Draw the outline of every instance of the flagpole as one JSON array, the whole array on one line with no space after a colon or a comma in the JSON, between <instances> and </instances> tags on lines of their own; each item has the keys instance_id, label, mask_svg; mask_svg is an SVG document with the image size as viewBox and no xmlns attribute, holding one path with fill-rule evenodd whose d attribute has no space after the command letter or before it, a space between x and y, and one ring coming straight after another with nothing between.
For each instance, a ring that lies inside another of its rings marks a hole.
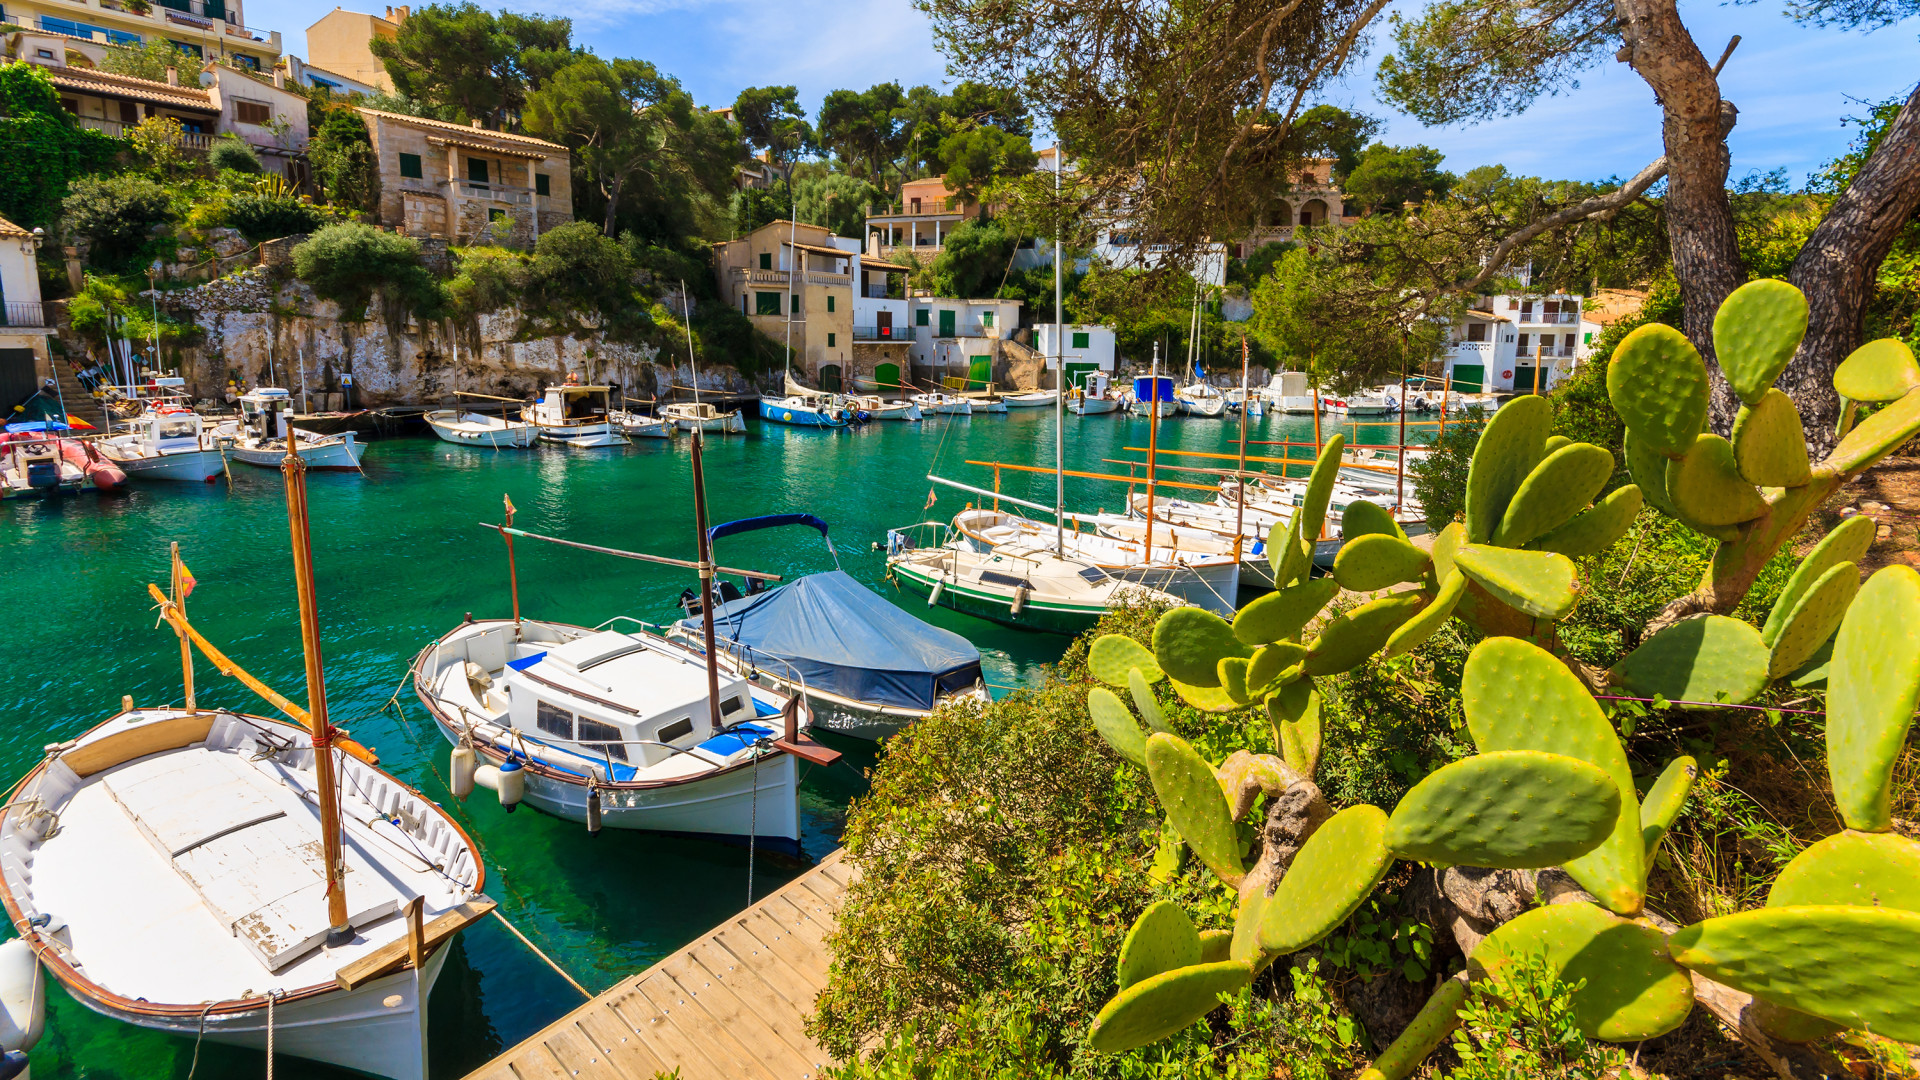
<instances>
[{"instance_id":1,"label":"flagpole","mask_svg":"<svg viewBox=\"0 0 1920 1080\"><path fill-rule=\"evenodd\" d=\"M1064 365L1064 326L1062 306L1062 232L1059 220L1059 195L1063 160L1060 142L1056 139L1054 151L1056 235L1054 249L1054 272L1056 389L1056 556L1064 558L1064 396L1066 391Z\"/></svg>"}]
</instances>

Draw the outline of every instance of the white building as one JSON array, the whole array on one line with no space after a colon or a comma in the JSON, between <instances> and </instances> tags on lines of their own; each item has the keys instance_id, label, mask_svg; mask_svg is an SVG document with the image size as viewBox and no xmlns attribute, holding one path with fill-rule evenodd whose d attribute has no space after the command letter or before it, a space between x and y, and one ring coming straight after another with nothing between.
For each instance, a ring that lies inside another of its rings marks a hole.
<instances>
[{"instance_id":1,"label":"white building","mask_svg":"<svg viewBox=\"0 0 1920 1080\"><path fill-rule=\"evenodd\" d=\"M1452 388L1461 392L1532 392L1549 390L1560 383L1589 354L1600 327L1582 321L1582 296L1562 294L1502 294L1478 299L1455 325L1441 363Z\"/></svg>"},{"instance_id":2,"label":"white building","mask_svg":"<svg viewBox=\"0 0 1920 1080\"><path fill-rule=\"evenodd\" d=\"M0 217L0 410L9 410L32 395L53 374L46 339L55 332L41 297L36 255L43 238Z\"/></svg>"},{"instance_id":3,"label":"white building","mask_svg":"<svg viewBox=\"0 0 1920 1080\"><path fill-rule=\"evenodd\" d=\"M1039 323L1034 328L1035 349L1045 357L1047 371L1055 369L1054 357L1060 354L1065 368L1067 386L1076 385L1088 371L1115 372L1115 332L1112 327L1095 324L1066 324L1062 329L1064 348L1055 344L1053 323Z\"/></svg>"}]
</instances>

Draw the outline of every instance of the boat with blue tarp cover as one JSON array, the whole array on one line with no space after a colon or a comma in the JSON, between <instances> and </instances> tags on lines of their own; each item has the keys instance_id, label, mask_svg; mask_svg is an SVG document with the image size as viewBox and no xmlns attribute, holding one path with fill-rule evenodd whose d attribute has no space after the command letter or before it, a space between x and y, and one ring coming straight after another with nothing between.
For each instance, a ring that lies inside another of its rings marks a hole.
<instances>
[{"instance_id":1,"label":"boat with blue tarp cover","mask_svg":"<svg viewBox=\"0 0 1920 1080\"><path fill-rule=\"evenodd\" d=\"M811 707L816 728L867 740L887 736L952 699L987 699L978 650L963 637L920 621L838 569L834 570L805 576L768 590L744 594L724 589L713 613L715 639L723 653L745 667L756 686L803 694ZM833 554L828 523L812 515L795 513L757 517L713 526L710 539L785 526L816 528ZM697 644L703 629L691 592L685 595L690 616L673 627L668 636Z\"/></svg>"}]
</instances>

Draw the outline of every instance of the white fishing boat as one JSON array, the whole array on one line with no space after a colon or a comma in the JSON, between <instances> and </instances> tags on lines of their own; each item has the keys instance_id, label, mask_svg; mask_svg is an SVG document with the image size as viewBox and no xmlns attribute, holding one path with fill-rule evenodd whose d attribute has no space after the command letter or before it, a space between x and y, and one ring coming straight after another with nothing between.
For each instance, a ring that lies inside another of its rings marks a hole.
<instances>
[{"instance_id":1,"label":"white fishing boat","mask_svg":"<svg viewBox=\"0 0 1920 1080\"><path fill-rule=\"evenodd\" d=\"M990 395L972 398L974 413L999 414L1005 414L1009 412L1009 407L1004 397L988 394Z\"/></svg>"},{"instance_id":2,"label":"white fishing boat","mask_svg":"<svg viewBox=\"0 0 1920 1080\"><path fill-rule=\"evenodd\" d=\"M1081 387L1070 396L1067 408L1078 415L1087 416L1108 414L1121 411L1124 405L1121 395L1111 389L1109 376L1104 372L1095 371L1087 374Z\"/></svg>"},{"instance_id":3,"label":"white fishing boat","mask_svg":"<svg viewBox=\"0 0 1920 1080\"><path fill-rule=\"evenodd\" d=\"M279 468L291 444L298 456L311 469L338 471L358 471L366 448L351 431L333 435L322 435L292 426L289 420L293 405L289 391L281 388L258 387L238 399L242 415L237 423L222 424L215 435L230 435L235 442L226 452L229 458L263 468Z\"/></svg>"},{"instance_id":4,"label":"white fishing boat","mask_svg":"<svg viewBox=\"0 0 1920 1080\"><path fill-rule=\"evenodd\" d=\"M910 398L911 402L919 408L923 415L939 415L972 416L974 411L974 404L970 399L942 392L932 392L914 395Z\"/></svg>"},{"instance_id":5,"label":"white fishing boat","mask_svg":"<svg viewBox=\"0 0 1920 1080\"><path fill-rule=\"evenodd\" d=\"M1344 411L1351 415L1388 415L1398 411L1397 397L1389 398L1386 393L1378 389L1362 390L1343 398Z\"/></svg>"},{"instance_id":6,"label":"white fishing boat","mask_svg":"<svg viewBox=\"0 0 1920 1080\"><path fill-rule=\"evenodd\" d=\"M99 449L131 479L212 482L227 470L218 439L207 428L201 417L189 409L175 405L161 405L117 426L120 432L99 441Z\"/></svg>"},{"instance_id":7,"label":"white fishing boat","mask_svg":"<svg viewBox=\"0 0 1920 1080\"><path fill-rule=\"evenodd\" d=\"M1230 544L1209 550L1161 548L1148 552L1143 542L1125 540L1090 532L1057 529L1053 525L992 509L978 508L961 511L953 520L953 532L983 555L1006 549L1023 553L1042 547L1095 568L1117 580L1135 583L1178 598L1183 602L1229 616L1236 610L1240 562L1233 557Z\"/></svg>"},{"instance_id":8,"label":"white fishing boat","mask_svg":"<svg viewBox=\"0 0 1920 1080\"><path fill-rule=\"evenodd\" d=\"M923 622L840 570L825 520L799 513L762 516L722 524L709 529L709 540L788 525L818 529L836 568L758 590L752 580L743 594L724 579L717 590L723 600L713 610L714 639L724 653L743 666L752 682L788 694L803 694L812 710L815 729L868 740L884 738L952 701L989 701L977 649L961 636ZM704 640L704 614L692 589L681 596L690 616L669 629L669 638L698 647Z\"/></svg>"},{"instance_id":9,"label":"white fishing boat","mask_svg":"<svg viewBox=\"0 0 1920 1080\"><path fill-rule=\"evenodd\" d=\"M1180 411L1172 378L1155 374L1148 376L1138 376L1133 379L1133 389L1129 411L1135 415L1162 418L1177 415Z\"/></svg>"},{"instance_id":10,"label":"white fishing boat","mask_svg":"<svg viewBox=\"0 0 1920 1080\"><path fill-rule=\"evenodd\" d=\"M1233 388L1226 391L1228 410L1234 412L1245 411L1249 418L1258 418L1265 415L1265 403L1261 391L1257 390L1248 391L1241 388Z\"/></svg>"},{"instance_id":11,"label":"white fishing boat","mask_svg":"<svg viewBox=\"0 0 1920 1080\"><path fill-rule=\"evenodd\" d=\"M746 429L744 417L738 410L721 411L710 403L696 401L662 405L658 407L658 413L661 418L670 422L680 431L698 430L709 433L744 433Z\"/></svg>"},{"instance_id":12,"label":"white fishing boat","mask_svg":"<svg viewBox=\"0 0 1920 1080\"><path fill-rule=\"evenodd\" d=\"M622 434L630 438L651 438L666 439L672 437L676 429L674 424L663 418L643 414L632 410L616 409L609 416Z\"/></svg>"},{"instance_id":13,"label":"white fishing boat","mask_svg":"<svg viewBox=\"0 0 1920 1080\"><path fill-rule=\"evenodd\" d=\"M423 419L441 440L458 445L523 448L533 446L540 431L532 424L477 412L448 409L428 411Z\"/></svg>"},{"instance_id":14,"label":"white fishing boat","mask_svg":"<svg viewBox=\"0 0 1920 1080\"><path fill-rule=\"evenodd\" d=\"M918 405L909 400L889 401L875 394L865 394L848 397L849 404L872 421L918 421L922 419L922 413Z\"/></svg>"},{"instance_id":15,"label":"white fishing boat","mask_svg":"<svg viewBox=\"0 0 1920 1080\"><path fill-rule=\"evenodd\" d=\"M1009 409L1050 408L1056 404L1060 392L1056 390L1042 390L1031 392L1007 395L1001 399Z\"/></svg>"},{"instance_id":16,"label":"white fishing boat","mask_svg":"<svg viewBox=\"0 0 1920 1080\"><path fill-rule=\"evenodd\" d=\"M579 448L595 448L627 444L627 439L612 415L611 388L603 385L592 386L569 384L546 387L542 399L523 408L522 419L536 430L538 441Z\"/></svg>"},{"instance_id":17,"label":"white fishing boat","mask_svg":"<svg viewBox=\"0 0 1920 1080\"><path fill-rule=\"evenodd\" d=\"M928 606L941 606L1014 627L1072 635L1092 627L1110 608L1128 603L1152 603L1178 607L1182 600L1134 581L1121 579L1088 562L1055 555L1050 537L1045 545L1015 542L983 552L946 522L926 522L888 532L887 561L889 579L926 597Z\"/></svg>"},{"instance_id":18,"label":"white fishing boat","mask_svg":"<svg viewBox=\"0 0 1920 1080\"><path fill-rule=\"evenodd\" d=\"M1342 464L1339 474L1341 481L1366 490L1390 493L1399 490L1402 485L1400 452L1371 446L1351 446L1342 453ZM1409 470L1429 457L1432 451L1425 448L1410 448L1405 451L1405 466ZM1412 480L1409 474L1405 485L1410 492Z\"/></svg>"}]
</instances>

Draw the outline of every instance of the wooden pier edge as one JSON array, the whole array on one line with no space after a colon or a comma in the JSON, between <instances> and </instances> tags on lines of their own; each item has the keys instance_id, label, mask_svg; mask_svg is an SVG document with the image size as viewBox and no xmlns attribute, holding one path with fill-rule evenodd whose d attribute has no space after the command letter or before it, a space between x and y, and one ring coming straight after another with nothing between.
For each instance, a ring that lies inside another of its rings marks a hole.
<instances>
[{"instance_id":1,"label":"wooden pier edge","mask_svg":"<svg viewBox=\"0 0 1920 1080\"><path fill-rule=\"evenodd\" d=\"M830 957L824 941L834 928L844 892L858 872L838 848L816 866L655 965L624 980L467 1076L466 1080L646 1080L677 1069L682 1080L749 1077L759 1080L814 1080L834 1061L804 1033L816 996L825 987Z\"/></svg>"}]
</instances>

